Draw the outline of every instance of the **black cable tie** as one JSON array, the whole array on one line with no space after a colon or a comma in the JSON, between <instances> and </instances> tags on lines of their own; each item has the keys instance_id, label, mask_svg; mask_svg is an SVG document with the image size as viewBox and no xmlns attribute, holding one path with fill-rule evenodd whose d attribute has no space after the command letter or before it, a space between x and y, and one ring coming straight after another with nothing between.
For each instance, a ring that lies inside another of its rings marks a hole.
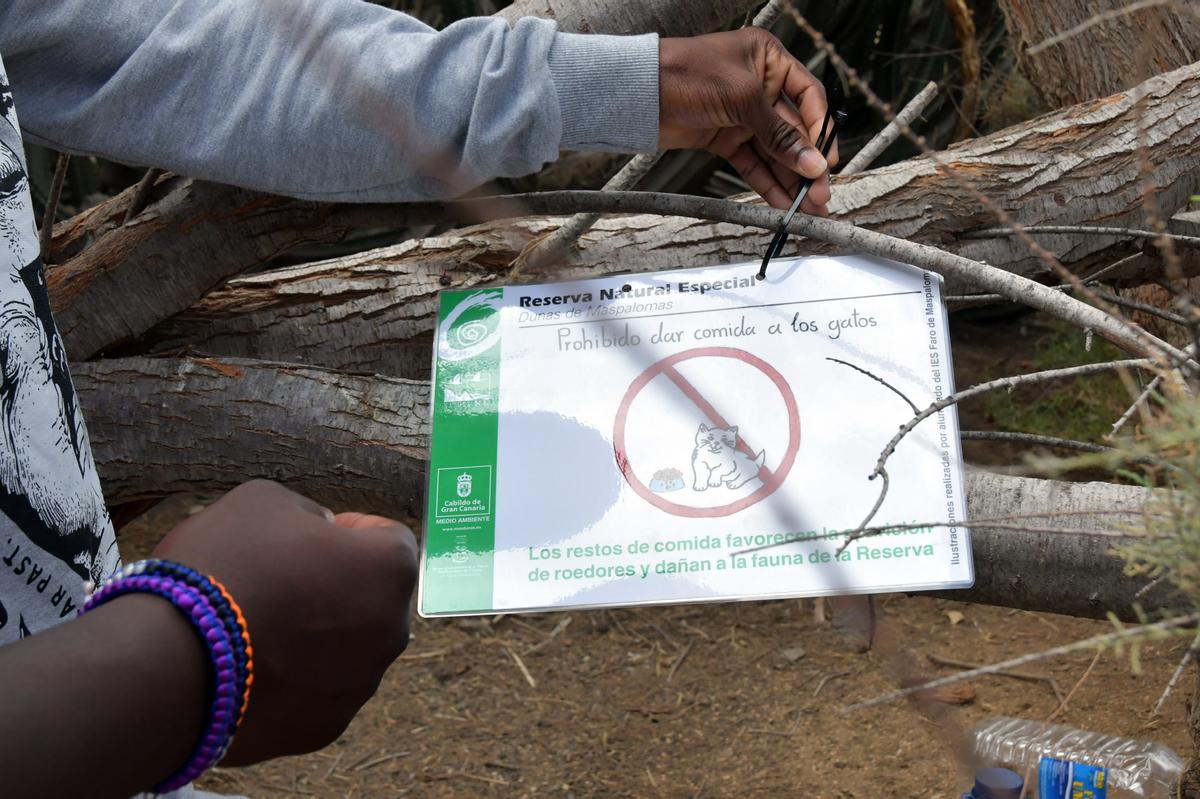
<instances>
[{"instance_id":1,"label":"black cable tie","mask_svg":"<svg viewBox=\"0 0 1200 799\"><path fill-rule=\"evenodd\" d=\"M765 280L769 262L780 254L788 239L788 227L815 180L807 178L803 178L798 188L797 195L789 209L783 216L767 249L756 279ZM832 111L827 109L820 133L815 146L822 156L827 158L835 140L838 127L844 123L847 116L843 111Z\"/></svg>"}]
</instances>

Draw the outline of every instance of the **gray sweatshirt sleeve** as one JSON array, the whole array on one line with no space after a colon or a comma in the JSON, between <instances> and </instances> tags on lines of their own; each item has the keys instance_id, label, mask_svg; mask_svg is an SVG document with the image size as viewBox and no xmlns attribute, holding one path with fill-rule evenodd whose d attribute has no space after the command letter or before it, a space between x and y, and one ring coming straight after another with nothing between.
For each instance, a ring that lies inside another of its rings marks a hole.
<instances>
[{"instance_id":1,"label":"gray sweatshirt sleeve","mask_svg":"<svg viewBox=\"0 0 1200 799\"><path fill-rule=\"evenodd\" d=\"M564 35L548 20L523 20L512 29L500 18L467 19L438 32L407 15L359 0L0 0L0 45L26 137L49 147L139 165L164 167L186 175L304 198L345 201L392 201L456 196L493 178L529 174L558 157L560 149L648 152L656 148L658 131L658 38Z\"/></svg>"}]
</instances>

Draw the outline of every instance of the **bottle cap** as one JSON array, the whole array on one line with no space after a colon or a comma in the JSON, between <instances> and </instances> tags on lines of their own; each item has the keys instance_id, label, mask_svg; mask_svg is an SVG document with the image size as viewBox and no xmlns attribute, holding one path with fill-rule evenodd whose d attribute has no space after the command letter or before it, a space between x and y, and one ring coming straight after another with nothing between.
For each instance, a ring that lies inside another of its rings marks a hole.
<instances>
[{"instance_id":1,"label":"bottle cap","mask_svg":"<svg viewBox=\"0 0 1200 799\"><path fill-rule=\"evenodd\" d=\"M1018 774L1008 769L1000 768L987 768L976 773L974 786L971 795L975 799L1020 799L1024 785L1023 778Z\"/></svg>"}]
</instances>

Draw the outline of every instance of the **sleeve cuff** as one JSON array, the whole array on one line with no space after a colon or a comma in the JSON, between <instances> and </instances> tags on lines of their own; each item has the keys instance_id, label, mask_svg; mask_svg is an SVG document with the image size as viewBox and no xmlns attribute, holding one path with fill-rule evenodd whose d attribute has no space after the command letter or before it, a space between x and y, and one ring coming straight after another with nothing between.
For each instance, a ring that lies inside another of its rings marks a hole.
<instances>
[{"instance_id":1,"label":"sleeve cuff","mask_svg":"<svg viewBox=\"0 0 1200 799\"><path fill-rule=\"evenodd\" d=\"M556 89L562 120L561 149L647 153L658 150L659 86L658 35L617 36L557 33L549 54L549 67Z\"/></svg>"}]
</instances>

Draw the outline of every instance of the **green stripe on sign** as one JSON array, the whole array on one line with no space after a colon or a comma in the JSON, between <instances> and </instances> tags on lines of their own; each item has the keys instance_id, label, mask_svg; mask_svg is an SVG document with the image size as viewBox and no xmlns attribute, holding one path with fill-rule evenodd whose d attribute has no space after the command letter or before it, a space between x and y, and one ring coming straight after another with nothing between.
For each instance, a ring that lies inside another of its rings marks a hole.
<instances>
[{"instance_id":1,"label":"green stripe on sign","mask_svg":"<svg viewBox=\"0 0 1200 799\"><path fill-rule=\"evenodd\" d=\"M495 505L500 355L499 307L503 290L445 292L441 294L432 401L433 410L422 610L425 615L487 611L492 610L495 531Z\"/></svg>"}]
</instances>

